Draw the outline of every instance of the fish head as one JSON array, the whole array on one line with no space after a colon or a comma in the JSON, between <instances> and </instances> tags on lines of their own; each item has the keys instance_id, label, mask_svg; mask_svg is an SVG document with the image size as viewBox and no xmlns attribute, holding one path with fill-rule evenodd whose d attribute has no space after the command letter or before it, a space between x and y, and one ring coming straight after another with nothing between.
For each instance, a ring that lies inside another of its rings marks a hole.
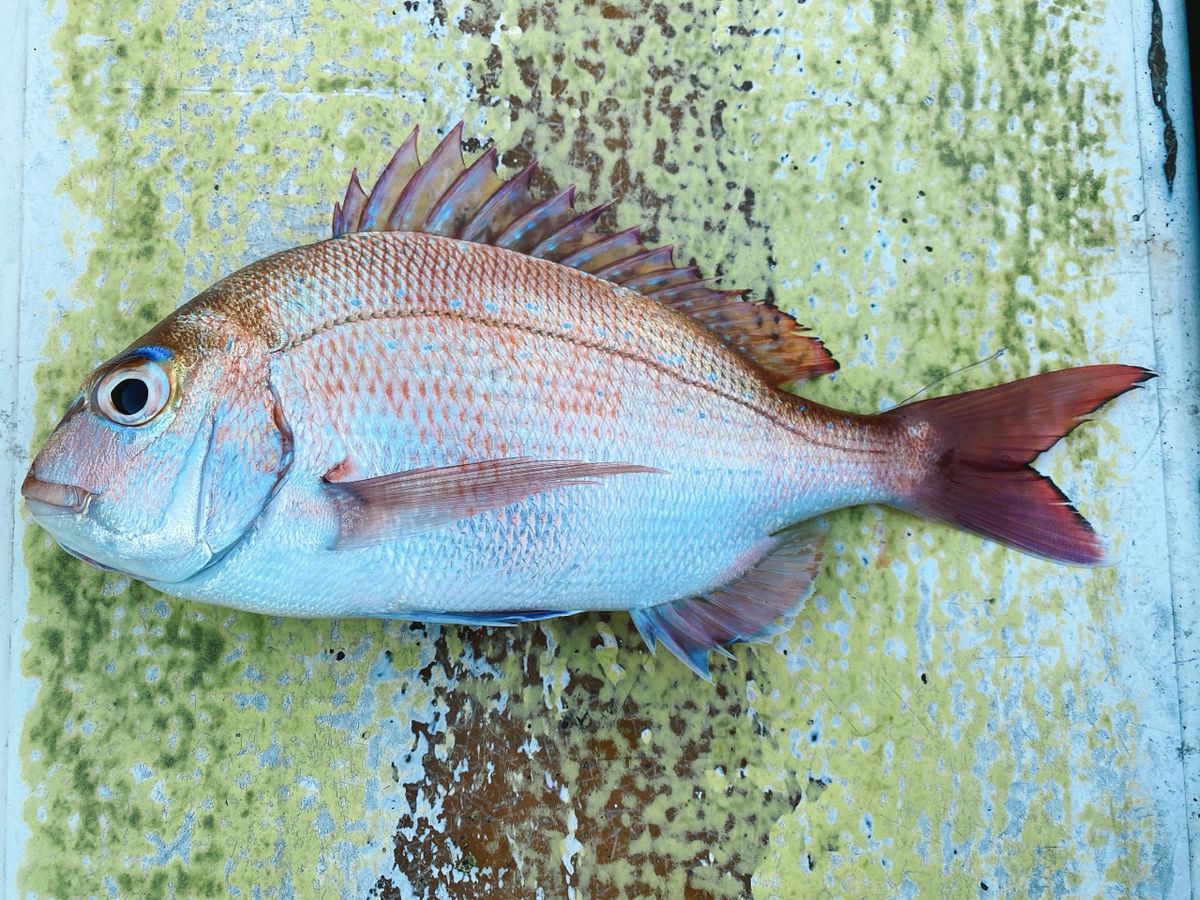
<instances>
[{"instance_id":1,"label":"fish head","mask_svg":"<svg viewBox=\"0 0 1200 900\"><path fill-rule=\"evenodd\" d=\"M276 408L266 371L265 355L228 320L206 313L172 317L93 372L32 463L21 489L29 513L68 553L96 565L151 582L169 584L184 581L204 569L241 537L266 505L290 462L290 436Z\"/></svg>"}]
</instances>

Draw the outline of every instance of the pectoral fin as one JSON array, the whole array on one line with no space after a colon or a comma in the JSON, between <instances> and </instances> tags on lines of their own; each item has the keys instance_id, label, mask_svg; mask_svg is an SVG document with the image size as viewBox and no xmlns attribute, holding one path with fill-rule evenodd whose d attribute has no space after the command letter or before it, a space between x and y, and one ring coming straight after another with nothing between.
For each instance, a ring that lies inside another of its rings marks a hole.
<instances>
[{"instance_id":1,"label":"pectoral fin","mask_svg":"<svg viewBox=\"0 0 1200 900\"><path fill-rule=\"evenodd\" d=\"M601 478L618 475L663 472L657 469L626 463L599 463L514 457L442 467L429 467L355 481L339 482L326 476L325 488L336 512L339 532L331 548L342 550L373 546L434 529L452 522L506 506L540 492L563 487L595 484Z\"/></svg>"},{"instance_id":2,"label":"pectoral fin","mask_svg":"<svg viewBox=\"0 0 1200 900\"><path fill-rule=\"evenodd\" d=\"M726 646L736 641L763 641L785 629L809 593L819 569L824 532L817 524L809 522L780 533L774 546L760 561L730 583L699 596L688 597L651 607L630 610L634 624L652 651L660 641L692 670L709 681L708 655L712 650L730 656Z\"/></svg>"}]
</instances>

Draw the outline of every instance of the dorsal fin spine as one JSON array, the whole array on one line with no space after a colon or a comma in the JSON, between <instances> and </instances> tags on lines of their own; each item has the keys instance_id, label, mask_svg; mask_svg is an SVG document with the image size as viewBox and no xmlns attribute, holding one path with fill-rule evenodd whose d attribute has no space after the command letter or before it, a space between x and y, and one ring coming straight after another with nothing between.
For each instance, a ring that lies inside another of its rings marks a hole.
<instances>
[{"instance_id":1,"label":"dorsal fin spine","mask_svg":"<svg viewBox=\"0 0 1200 900\"><path fill-rule=\"evenodd\" d=\"M495 147L490 147L462 172L430 213L424 226L427 231L452 237L458 237L467 224L473 212L467 202L473 192L478 192L480 204L503 184L496 174L498 155ZM497 183L489 188L489 180ZM455 217L461 221L454 222Z\"/></svg>"},{"instance_id":2,"label":"dorsal fin spine","mask_svg":"<svg viewBox=\"0 0 1200 900\"><path fill-rule=\"evenodd\" d=\"M385 167L375 184L367 201L360 223L360 230L383 230L396 198L407 183L409 176L403 174L411 167L414 172L419 163L416 148L419 131L419 125L410 134Z\"/></svg>"},{"instance_id":3,"label":"dorsal fin spine","mask_svg":"<svg viewBox=\"0 0 1200 900\"><path fill-rule=\"evenodd\" d=\"M421 225L438 199L449 186L450 176L454 171L451 161L457 158L459 171L465 169L462 158L461 141L462 122L448 132L425 164L420 166L408 181L388 219L388 230L413 231Z\"/></svg>"},{"instance_id":4,"label":"dorsal fin spine","mask_svg":"<svg viewBox=\"0 0 1200 900\"><path fill-rule=\"evenodd\" d=\"M613 205L613 201L609 200L575 217L543 240L532 250L530 255L557 260L563 253L564 245L572 251L574 243L582 239L589 228L603 213Z\"/></svg>"},{"instance_id":5,"label":"dorsal fin spine","mask_svg":"<svg viewBox=\"0 0 1200 900\"><path fill-rule=\"evenodd\" d=\"M592 271L592 266L596 261L605 259L615 251L622 252L628 249L628 245L638 245L640 241L640 226L634 226L607 236L574 252L558 261L562 264L586 271Z\"/></svg>"},{"instance_id":6,"label":"dorsal fin spine","mask_svg":"<svg viewBox=\"0 0 1200 900\"><path fill-rule=\"evenodd\" d=\"M673 266L673 244L646 250L613 263L594 273L599 277L618 283L623 284L629 279L642 272Z\"/></svg>"},{"instance_id":7,"label":"dorsal fin spine","mask_svg":"<svg viewBox=\"0 0 1200 900\"><path fill-rule=\"evenodd\" d=\"M661 268L633 276L621 283L625 286L643 293L647 293L678 285L701 280L697 265L679 268Z\"/></svg>"},{"instance_id":8,"label":"dorsal fin spine","mask_svg":"<svg viewBox=\"0 0 1200 900\"><path fill-rule=\"evenodd\" d=\"M568 186L557 193L534 205L526 212L513 221L493 242L497 245L520 252L528 252L539 243L542 238L552 233L575 216L573 207L575 186Z\"/></svg>"},{"instance_id":9,"label":"dorsal fin spine","mask_svg":"<svg viewBox=\"0 0 1200 900\"><path fill-rule=\"evenodd\" d=\"M367 198L366 192L362 188L356 169L353 169L348 187L341 208L343 233L358 230Z\"/></svg>"},{"instance_id":10,"label":"dorsal fin spine","mask_svg":"<svg viewBox=\"0 0 1200 900\"><path fill-rule=\"evenodd\" d=\"M461 236L463 240L488 243L525 210L513 210L513 215L502 218L497 215L505 204L525 196L530 181L539 164L535 159L512 178L502 184L479 208L464 227Z\"/></svg>"}]
</instances>

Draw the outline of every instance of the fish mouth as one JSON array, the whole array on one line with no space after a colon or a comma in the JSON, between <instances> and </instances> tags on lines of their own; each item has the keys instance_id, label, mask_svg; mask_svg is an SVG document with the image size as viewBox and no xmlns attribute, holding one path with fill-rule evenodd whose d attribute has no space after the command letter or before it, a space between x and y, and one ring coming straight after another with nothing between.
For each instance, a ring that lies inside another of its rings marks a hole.
<instances>
[{"instance_id":1,"label":"fish mouth","mask_svg":"<svg viewBox=\"0 0 1200 900\"><path fill-rule=\"evenodd\" d=\"M31 514L35 516L56 516L80 514L86 512L94 494L86 489L76 486L43 481L31 473L26 476L21 487L21 493Z\"/></svg>"}]
</instances>

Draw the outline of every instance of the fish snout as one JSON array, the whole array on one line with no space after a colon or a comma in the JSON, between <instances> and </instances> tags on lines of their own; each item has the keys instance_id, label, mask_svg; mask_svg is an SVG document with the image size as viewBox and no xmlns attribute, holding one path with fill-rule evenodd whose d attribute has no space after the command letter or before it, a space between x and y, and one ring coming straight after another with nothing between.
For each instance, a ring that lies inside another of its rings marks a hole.
<instances>
[{"instance_id":1,"label":"fish snout","mask_svg":"<svg viewBox=\"0 0 1200 900\"><path fill-rule=\"evenodd\" d=\"M21 493L31 514L36 517L78 514L86 512L94 494L86 489L77 486L43 481L30 472L22 482Z\"/></svg>"}]
</instances>

